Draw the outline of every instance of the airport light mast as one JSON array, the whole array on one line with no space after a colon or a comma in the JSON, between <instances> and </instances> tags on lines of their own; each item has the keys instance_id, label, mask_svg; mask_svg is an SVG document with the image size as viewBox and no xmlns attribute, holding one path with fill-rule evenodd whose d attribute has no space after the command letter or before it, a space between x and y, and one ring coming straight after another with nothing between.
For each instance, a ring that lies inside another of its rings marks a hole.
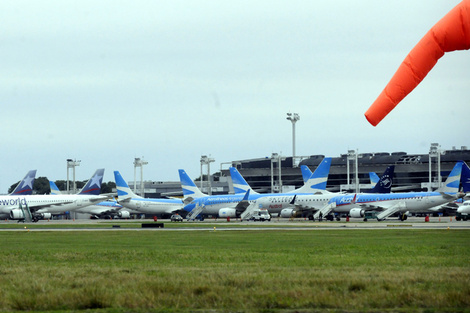
<instances>
[{"instance_id":1,"label":"airport light mast","mask_svg":"<svg viewBox=\"0 0 470 313\"><path fill-rule=\"evenodd\" d=\"M278 154L276 153L272 153L271 158L271 193L274 193L274 176L273 163L277 162L278 158Z\"/></svg>"},{"instance_id":2,"label":"airport light mast","mask_svg":"<svg viewBox=\"0 0 470 313\"><path fill-rule=\"evenodd\" d=\"M274 163L278 163L278 191L276 192L280 193L282 192L282 188L281 169L282 161L286 159L282 157L281 158L281 153L272 153L271 158L271 193L274 193L274 170L273 165Z\"/></svg>"},{"instance_id":3,"label":"airport light mast","mask_svg":"<svg viewBox=\"0 0 470 313\"><path fill-rule=\"evenodd\" d=\"M432 191L432 159L433 157L437 159L437 184L438 184L437 188L440 188L442 183L441 170L440 160L440 156L445 154L445 151L442 150L440 145L437 143L431 143L431 145L429 153L429 184L428 191Z\"/></svg>"},{"instance_id":4,"label":"airport light mast","mask_svg":"<svg viewBox=\"0 0 470 313\"><path fill-rule=\"evenodd\" d=\"M347 171L348 187L349 190L350 186L350 176L349 163L350 161L354 161L355 163L355 188L355 192L358 193L359 193L359 187L358 168L358 155L357 150L348 150L347 161Z\"/></svg>"},{"instance_id":5,"label":"airport light mast","mask_svg":"<svg viewBox=\"0 0 470 313\"><path fill-rule=\"evenodd\" d=\"M75 171L75 167L80 165L81 160L76 161L78 160L67 159L67 194L70 194L69 183L69 169L72 168L73 178L73 188L72 190L75 195L76 191L76 186Z\"/></svg>"},{"instance_id":6,"label":"airport light mast","mask_svg":"<svg viewBox=\"0 0 470 313\"><path fill-rule=\"evenodd\" d=\"M298 120L300 120L300 117L298 113L287 113L287 117L286 119L291 121L292 123L292 136L293 154L292 152L293 160L293 167L296 167L297 163L296 164L295 145L295 125Z\"/></svg>"},{"instance_id":7,"label":"airport light mast","mask_svg":"<svg viewBox=\"0 0 470 313\"><path fill-rule=\"evenodd\" d=\"M207 165L207 169L208 187L208 194L211 195L212 195L211 181L210 168L210 163L215 162L215 159L211 158L206 155L202 155L200 160L201 166L201 175L200 188L202 191L203 183L203 165Z\"/></svg>"},{"instance_id":8,"label":"airport light mast","mask_svg":"<svg viewBox=\"0 0 470 313\"><path fill-rule=\"evenodd\" d=\"M141 160L141 158L135 158L134 165L134 193L138 193L136 191L136 168L139 167L140 167L141 170L140 177L141 182L140 187L141 191L140 193L143 198L144 196L144 191L143 172L143 166L148 164L148 162L144 160L143 161L143 156Z\"/></svg>"}]
</instances>

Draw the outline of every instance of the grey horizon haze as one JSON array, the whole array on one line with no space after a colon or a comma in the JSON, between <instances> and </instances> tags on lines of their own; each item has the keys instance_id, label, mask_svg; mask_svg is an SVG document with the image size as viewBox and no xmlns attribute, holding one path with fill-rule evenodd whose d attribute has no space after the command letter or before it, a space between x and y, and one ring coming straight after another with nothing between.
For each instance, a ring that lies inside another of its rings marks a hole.
<instances>
[{"instance_id":1,"label":"grey horizon haze","mask_svg":"<svg viewBox=\"0 0 470 313\"><path fill-rule=\"evenodd\" d=\"M320 154L334 158L352 148L362 152L389 152L428 153L431 142L439 142L443 149L470 145L467 135L470 91L470 51L448 52L413 92L409 95L376 127L370 126L363 114L383 89L407 54L434 24L460 1L344 1L326 2L297 0L291 1L49 1L3 1L0 5L1 34L0 49L2 112L2 141L0 193L6 193L10 185L20 180L31 169L37 169L37 177L45 176L52 180L66 179L66 158L81 160L81 165L76 168L76 180L88 180L97 168L105 168L104 182L114 181L113 170L119 170L126 181L134 180L134 157L143 157L149 163L144 168L144 180L178 181L178 168L184 168L193 179L200 175L200 155L209 155L217 161L211 165L212 173L220 169L220 163L269 156L274 152L287 156L292 154L292 126L285 113L299 113L301 119L296 124L296 156Z\"/></svg>"}]
</instances>

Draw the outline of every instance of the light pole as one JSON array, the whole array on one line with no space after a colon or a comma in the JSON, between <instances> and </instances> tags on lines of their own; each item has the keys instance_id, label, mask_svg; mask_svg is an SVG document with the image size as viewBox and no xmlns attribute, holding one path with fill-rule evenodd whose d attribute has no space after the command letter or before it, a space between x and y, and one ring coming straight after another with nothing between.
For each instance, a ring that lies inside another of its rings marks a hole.
<instances>
[{"instance_id":1,"label":"light pole","mask_svg":"<svg viewBox=\"0 0 470 313\"><path fill-rule=\"evenodd\" d=\"M347 161L347 170L348 188L349 188L350 181L349 180L349 161L354 161L355 163L355 192L357 193L359 192L359 188L358 169L358 155L357 150L348 150Z\"/></svg>"},{"instance_id":2,"label":"light pole","mask_svg":"<svg viewBox=\"0 0 470 313\"><path fill-rule=\"evenodd\" d=\"M429 184L428 191L432 191L432 159L434 156L437 160L437 180L438 184L437 188L440 188L442 179L441 175L440 156L446 153L444 152L446 151L441 150L441 146L437 143L431 143L431 145L429 153Z\"/></svg>"},{"instance_id":3,"label":"light pole","mask_svg":"<svg viewBox=\"0 0 470 313\"><path fill-rule=\"evenodd\" d=\"M210 163L215 162L215 159L209 157L205 155L202 155L200 160L201 166L201 180L200 187L202 190L203 182L203 165L207 165L207 169L208 185L208 194L211 195L212 195L211 181L210 170Z\"/></svg>"},{"instance_id":4,"label":"light pole","mask_svg":"<svg viewBox=\"0 0 470 313\"><path fill-rule=\"evenodd\" d=\"M287 113L287 117L286 119L291 121L292 123L292 136L293 154L292 152L293 158L293 167L295 167L297 163L296 164L295 145L295 124L299 119L300 121L300 117L298 113Z\"/></svg>"},{"instance_id":5,"label":"light pole","mask_svg":"<svg viewBox=\"0 0 470 313\"><path fill-rule=\"evenodd\" d=\"M80 165L81 160L76 161L78 160L67 159L67 194L70 194L69 183L69 169L72 168L73 178L73 190L72 188L73 193L76 193L76 188L75 171L75 167Z\"/></svg>"},{"instance_id":6,"label":"light pole","mask_svg":"<svg viewBox=\"0 0 470 313\"><path fill-rule=\"evenodd\" d=\"M140 176L141 181L140 190L141 191L140 193L143 198L144 196L144 191L143 172L143 166L148 164L148 162L140 158L135 158L134 163L134 193L136 193L136 171L137 167L140 167L141 171Z\"/></svg>"},{"instance_id":7,"label":"light pole","mask_svg":"<svg viewBox=\"0 0 470 313\"><path fill-rule=\"evenodd\" d=\"M274 176L273 163L277 162L278 160L278 154L276 153L272 153L271 158L271 193L274 193Z\"/></svg>"},{"instance_id":8,"label":"light pole","mask_svg":"<svg viewBox=\"0 0 470 313\"><path fill-rule=\"evenodd\" d=\"M200 189L203 190L203 165L206 164L207 164L207 159L208 159L207 155L202 155L200 161Z\"/></svg>"}]
</instances>

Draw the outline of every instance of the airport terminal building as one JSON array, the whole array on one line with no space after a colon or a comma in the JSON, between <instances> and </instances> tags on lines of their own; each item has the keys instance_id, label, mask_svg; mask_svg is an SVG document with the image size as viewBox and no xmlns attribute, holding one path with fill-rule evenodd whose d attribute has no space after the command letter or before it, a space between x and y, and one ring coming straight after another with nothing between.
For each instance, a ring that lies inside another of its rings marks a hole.
<instances>
[{"instance_id":1,"label":"airport terminal building","mask_svg":"<svg viewBox=\"0 0 470 313\"><path fill-rule=\"evenodd\" d=\"M374 172L380 176L388 166L395 165L393 185L392 191L427 191L431 180L431 189L437 189L439 182L438 173L440 169L442 181L446 179L456 162L463 161L470 165L470 150L465 146L444 150L431 146L430 152L426 154L410 154L403 152L356 153L353 149L337 157L333 157L327 184L327 189L331 191L349 191L353 192L370 188L369 172ZM212 194L222 194L233 193L228 166L236 167L253 189L261 193L287 191L300 187L303 183L300 165L307 165L313 172L325 156L321 155L315 155L300 157L280 157L274 154L270 157L245 160L240 160L223 163L227 168L211 175L211 186ZM145 181L145 197L161 197L182 195L179 182L155 182ZM203 181L202 188L203 192L208 192L208 181ZM193 178L197 186L201 186L199 179ZM130 182L131 187L135 182ZM358 181L356 185L356 176Z\"/></svg>"}]
</instances>

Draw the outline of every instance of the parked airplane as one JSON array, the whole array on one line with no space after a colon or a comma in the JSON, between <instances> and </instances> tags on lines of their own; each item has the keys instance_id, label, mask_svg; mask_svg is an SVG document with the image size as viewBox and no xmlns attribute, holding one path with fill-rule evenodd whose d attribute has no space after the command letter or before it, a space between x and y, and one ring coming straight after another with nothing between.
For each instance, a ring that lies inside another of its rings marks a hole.
<instances>
[{"instance_id":1,"label":"parked airplane","mask_svg":"<svg viewBox=\"0 0 470 313\"><path fill-rule=\"evenodd\" d=\"M183 206L183 201L179 199L168 199L146 198L139 196L132 192L128 185L122 177L119 171L114 171L115 178L118 196L117 202L125 207L142 213L153 214L173 214L174 212L182 210Z\"/></svg>"},{"instance_id":2,"label":"parked airplane","mask_svg":"<svg viewBox=\"0 0 470 313\"><path fill-rule=\"evenodd\" d=\"M338 193L324 193L320 194L302 194L291 196L282 195L278 196L274 195L269 197L264 197L259 199L243 213L248 217L250 209L259 208L267 209L272 214L278 214L284 218L289 218L299 214L306 215L311 219L315 218L314 213L327 206L330 200L338 195ZM372 193L389 193L391 188L394 170L394 166L392 165L387 168L377 184L369 191ZM322 212L318 212L317 216Z\"/></svg>"},{"instance_id":3,"label":"parked airplane","mask_svg":"<svg viewBox=\"0 0 470 313\"><path fill-rule=\"evenodd\" d=\"M443 187L433 192L416 192L402 193L380 194L350 194L337 196L331 199L327 205L332 207L325 212L324 216L333 211L337 213L347 213L352 217L364 217L366 211L375 211L380 212L377 216L377 220L381 221L396 213L400 213L399 220L406 220L408 212L423 212L432 207L453 201L463 195L458 193L463 162L458 162L449 175Z\"/></svg>"},{"instance_id":4,"label":"parked airplane","mask_svg":"<svg viewBox=\"0 0 470 313\"><path fill-rule=\"evenodd\" d=\"M461 213L462 215L462 213L469 214L470 216L470 200L466 200L468 201L464 201L461 206L457 209L457 213Z\"/></svg>"},{"instance_id":5,"label":"parked airplane","mask_svg":"<svg viewBox=\"0 0 470 313\"><path fill-rule=\"evenodd\" d=\"M31 195L32 193L36 172L38 170L30 170L26 175L18 184L15 188L8 196L8 197L21 195ZM2 219L6 219L10 217L10 211L8 210L1 210L0 208L0 218Z\"/></svg>"},{"instance_id":6,"label":"parked airplane","mask_svg":"<svg viewBox=\"0 0 470 313\"><path fill-rule=\"evenodd\" d=\"M71 199L70 203L65 203L52 206L42 207L34 211L40 218L42 214L55 214L70 211L74 211L100 202L112 198L114 194L100 194L101 184L103 181L104 169L98 169L79 192L74 195L70 195L58 194L59 190L56 185L52 186L50 196L54 197L59 197L65 199ZM29 208L33 207L28 203ZM49 181L49 186L51 186L51 181Z\"/></svg>"},{"instance_id":7,"label":"parked airplane","mask_svg":"<svg viewBox=\"0 0 470 313\"><path fill-rule=\"evenodd\" d=\"M434 214L437 213L441 213L451 215L457 213L458 208L462 206L463 202L467 199L466 195L464 197L451 202L436 206L429 209L425 212L420 213L430 213ZM463 162L460 182L462 187L461 191L466 194L467 193L470 191L470 169L467 164Z\"/></svg>"},{"instance_id":8,"label":"parked airplane","mask_svg":"<svg viewBox=\"0 0 470 313\"><path fill-rule=\"evenodd\" d=\"M89 193L96 189L99 190L105 169L98 169L92 177L82 189L80 193L75 195L37 195L15 196L0 196L0 213L9 213L10 219L17 220L35 221L46 218L50 218L50 214L73 210L111 198L113 194L101 195L94 195Z\"/></svg>"},{"instance_id":9,"label":"parked airplane","mask_svg":"<svg viewBox=\"0 0 470 313\"><path fill-rule=\"evenodd\" d=\"M123 206L119 204L114 200L110 200L108 201L104 201L74 210L75 212L85 214L90 214L93 218L97 218L110 219L115 217L125 219L130 218L130 213L140 213L136 211L129 212L132 210L127 209L123 210ZM49 181L50 184L51 194L61 195L62 193L57 186L53 181Z\"/></svg>"},{"instance_id":10,"label":"parked airplane","mask_svg":"<svg viewBox=\"0 0 470 313\"><path fill-rule=\"evenodd\" d=\"M24 180L20 181L16 187L9 195L15 196L20 195L32 195L33 185L34 185L35 177L37 170L30 170L23 179Z\"/></svg>"},{"instance_id":11,"label":"parked airplane","mask_svg":"<svg viewBox=\"0 0 470 313\"><path fill-rule=\"evenodd\" d=\"M236 178L238 192L246 189L246 192L233 195L202 196L194 199L183 208L190 213L187 216L188 219L195 219L199 214L210 215L221 217L239 217L253 201L262 197L273 196L278 196L282 195L278 193L274 194L252 194L251 188L241 176ZM328 174L331 163L331 158L325 158L318 167L304 186L296 190L296 194L310 194L318 192L322 192L326 193L325 188ZM197 188L194 183L189 177L185 177L181 182L183 189L183 193L191 187L191 196L202 193L193 189ZM290 192L283 195L292 195ZM184 171L180 170L180 176ZM236 171L237 176L240 174Z\"/></svg>"}]
</instances>

